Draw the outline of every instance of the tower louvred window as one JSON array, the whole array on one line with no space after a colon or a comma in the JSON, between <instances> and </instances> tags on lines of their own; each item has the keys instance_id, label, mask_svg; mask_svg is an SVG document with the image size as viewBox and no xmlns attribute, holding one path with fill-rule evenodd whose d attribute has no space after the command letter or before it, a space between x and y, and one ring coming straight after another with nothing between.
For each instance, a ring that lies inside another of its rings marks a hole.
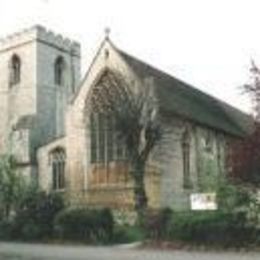
<instances>
[{"instance_id":1,"label":"tower louvred window","mask_svg":"<svg viewBox=\"0 0 260 260\"><path fill-rule=\"evenodd\" d=\"M10 72L10 86L16 85L16 84L20 83L21 77L21 60L19 56L15 55L14 54L11 60L9 68Z\"/></svg>"},{"instance_id":2,"label":"tower louvred window","mask_svg":"<svg viewBox=\"0 0 260 260\"><path fill-rule=\"evenodd\" d=\"M63 58L64 57L59 56L56 60L55 62L55 66L54 70L55 74L55 84L57 85L64 86L65 82L65 62Z\"/></svg>"}]
</instances>

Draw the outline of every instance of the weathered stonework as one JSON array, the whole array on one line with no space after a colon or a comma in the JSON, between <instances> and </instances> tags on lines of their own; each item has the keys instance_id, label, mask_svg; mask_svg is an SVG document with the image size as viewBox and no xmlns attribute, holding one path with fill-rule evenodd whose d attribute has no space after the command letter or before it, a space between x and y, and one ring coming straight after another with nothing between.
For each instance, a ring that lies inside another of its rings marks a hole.
<instances>
[{"instance_id":1,"label":"weathered stonework","mask_svg":"<svg viewBox=\"0 0 260 260\"><path fill-rule=\"evenodd\" d=\"M0 41L0 153L11 153L15 155L20 163L21 169L26 176L38 176L39 185L48 192L53 190L53 171L50 156L55 149L62 148L65 152L65 187L58 191L63 193L68 204L72 206L109 207L116 209L119 221L123 221L124 213L134 210L133 181L129 173L129 166L126 162L114 161L107 164L94 164L90 159L91 144L90 135L90 100L93 89L97 86L98 80L106 70L117 71L138 91L138 87L148 83L151 87L149 94L156 100L162 127L165 131L162 142L156 147L148 161L145 178L145 186L148 197L148 206L155 209L165 207L181 210L190 208L190 202L189 197L191 193L213 191L219 176L223 176L226 172L225 161L228 141L232 138L238 138L237 130L233 121L229 123L230 115L224 115L221 122L228 125L221 127L214 123L214 118L201 120L200 115L194 113L187 108L187 103L191 101L197 102L194 106L198 114L204 112L197 103L205 101L208 97L204 96L200 101L197 96L204 94L188 87L183 83L129 56L116 48L108 38L103 41L89 69L80 83L80 47L78 43L51 32L40 26L37 26L1 40ZM10 87L10 59L15 53L21 60L21 81L17 84ZM66 72L63 86L55 84L54 66L56 59L60 56L64 59ZM186 130L189 135L189 156L188 175L184 173L184 159L183 136ZM219 113L234 111L226 105L220 109L216 106L217 101L212 99L212 110L210 115L219 118ZM160 100L159 92L168 90L173 79L179 90L178 96L174 88L170 88L170 97L166 91L163 96L167 101L169 106L173 104L173 108L165 109L165 100ZM177 104L182 98L183 111ZM188 102L186 99L190 90L192 96ZM162 86L164 77L166 84ZM236 116L241 113L236 110Z\"/></svg>"},{"instance_id":2,"label":"weathered stonework","mask_svg":"<svg viewBox=\"0 0 260 260\"><path fill-rule=\"evenodd\" d=\"M80 45L76 42L70 40L45 29L39 25L15 34L0 40L0 122L0 153L14 153L20 164L27 165L31 176L37 172L36 150L41 146L65 134L64 127L64 120L67 104L76 90L80 79ZM66 82L65 86L58 86L54 84L54 64L55 60L58 56L62 56L66 64ZM10 86L10 61L13 55L17 55L21 61L21 69L20 82L14 86Z\"/></svg>"},{"instance_id":3,"label":"weathered stonework","mask_svg":"<svg viewBox=\"0 0 260 260\"><path fill-rule=\"evenodd\" d=\"M68 109L67 120L67 138L68 166L67 171L70 185L69 189L73 194L73 206L79 200L80 204L91 205L97 205L110 206L116 208L134 208L132 182L120 183L113 184L109 178L113 178L113 176L107 177L109 169L115 175L125 178L125 170L115 165L111 168L101 168L90 163L90 129L88 125L88 112L86 108L86 103L89 97L87 93L91 93L91 88L95 86L95 81L103 70L109 68L118 70L129 79L129 81L136 82L140 80L133 72L129 66L122 60L109 41L105 41L99 51L95 61L92 65L78 95ZM211 161L214 162L212 175L212 178L216 178L219 173L224 171L224 169L218 169L218 165L224 165L225 156L222 153L220 157L216 151L217 145L221 147L225 144L219 141L224 135L213 130L182 119L178 117L162 118L162 123L167 133L162 143L156 150L150 160L145 179L146 189L149 198L148 202L150 208L170 207L176 209L186 209L190 207L189 196L191 193L200 191L206 180L200 180L200 175L204 176L207 168L206 155L203 150L202 144L203 132L212 133L214 144ZM191 185L189 189L184 189L183 178L181 140L181 135L186 124L189 124L191 129L190 175ZM104 52L109 52L109 59L104 54ZM105 179L97 179L98 175Z\"/></svg>"}]
</instances>

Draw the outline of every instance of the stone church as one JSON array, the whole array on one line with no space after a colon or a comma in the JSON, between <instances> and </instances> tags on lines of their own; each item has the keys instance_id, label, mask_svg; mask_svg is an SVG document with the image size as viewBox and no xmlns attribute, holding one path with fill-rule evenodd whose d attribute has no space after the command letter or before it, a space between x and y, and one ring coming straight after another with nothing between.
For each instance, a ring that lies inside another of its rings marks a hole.
<instances>
[{"instance_id":1,"label":"stone church","mask_svg":"<svg viewBox=\"0 0 260 260\"><path fill-rule=\"evenodd\" d=\"M175 209L186 209L190 207L190 193L213 191L218 177L227 173L226 159L229 142L242 138L249 133L252 126L249 117L226 103L206 94L184 82L151 66L119 49L106 37L100 46L87 72L81 78L81 51L79 43L55 34L40 26L36 26L0 40L0 154L13 154L17 159L20 172L29 178L35 178L43 189L62 193L71 205L109 206L116 208L133 208L133 183L129 175L124 147L118 141L116 135L105 127L101 120L92 118L86 107L92 92L99 84L99 80L105 71L110 70L117 71L131 82L143 82L148 79L153 82L153 92L156 97L162 126L169 129L167 147L158 146L149 160L145 180L149 206L153 208L168 207ZM95 129L90 128L91 120L97 120Z\"/></svg>"}]
</instances>

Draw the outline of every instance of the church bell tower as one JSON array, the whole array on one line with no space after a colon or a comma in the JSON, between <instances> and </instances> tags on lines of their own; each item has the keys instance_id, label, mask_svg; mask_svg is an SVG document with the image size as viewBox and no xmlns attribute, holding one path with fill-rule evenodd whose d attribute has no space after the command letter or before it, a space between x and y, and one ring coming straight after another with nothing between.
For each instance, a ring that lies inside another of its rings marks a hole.
<instances>
[{"instance_id":1,"label":"church bell tower","mask_svg":"<svg viewBox=\"0 0 260 260\"><path fill-rule=\"evenodd\" d=\"M79 43L55 34L40 26L36 26L12 35L6 38L0 39L0 154L13 154L17 159L25 175L31 175L37 172L36 154L37 148L64 135L65 133L65 112L68 103L76 91L80 78L80 47Z\"/></svg>"}]
</instances>

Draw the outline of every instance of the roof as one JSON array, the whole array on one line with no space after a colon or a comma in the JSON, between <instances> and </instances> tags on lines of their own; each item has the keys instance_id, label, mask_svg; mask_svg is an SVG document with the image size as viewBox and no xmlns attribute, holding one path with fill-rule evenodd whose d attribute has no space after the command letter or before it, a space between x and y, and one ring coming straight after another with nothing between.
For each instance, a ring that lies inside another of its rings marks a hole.
<instances>
[{"instance_id":1,"label":"roof","mask_svg":"<svg viewBox=\"0 0 260 260\"><path fill-rule=\"evenodd\" d=\"M160 110L165 113L178 115L187 119L212 128L220 130L231 135L242 137L250 133L253 128L253 121L250 116L224 102L217 99L180 80L147 64L144 62L118 49L119 54L137 75L140 79L151 78L153 79L155 90L159 103Z\"/></svg>"},{"instance_id":2,"label":"roof","mask_svg":"<svg viewBox=\"0 0 260 260\"><path fill-rule=\"evenodd\" d=\"M15 126L15 129L19 130L20 129L28 129L32 128L35 123L35 116L33 115L27 115L20 117L18 121Z\"/></svg>"}]
</instances>

